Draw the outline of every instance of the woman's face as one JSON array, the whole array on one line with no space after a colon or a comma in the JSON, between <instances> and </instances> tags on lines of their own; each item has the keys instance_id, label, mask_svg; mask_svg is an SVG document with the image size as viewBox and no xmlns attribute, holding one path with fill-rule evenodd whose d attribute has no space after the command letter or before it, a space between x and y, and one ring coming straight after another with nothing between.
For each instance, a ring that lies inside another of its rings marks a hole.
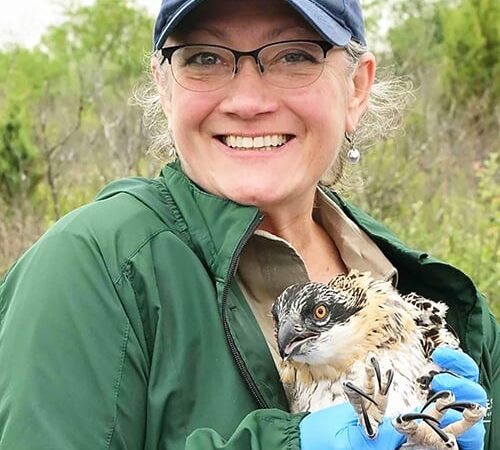
<instances>
[{"instance_id":1,"label":"woman's face","mask_svg":"<svg viewBox=\"0 0 500 450\"><path fill-rule=\"evenodd\" d=\"M297 208L300 204L311 200L318 181L336 158L345 131L353 130L366 105L362 89L369 90L369 86L356 86L360 83L370 83L369 75L351 77L343 50L330 50L323 74L313 83L303 88L285 89L270 85L260 76L253 58L242 58L237 76L221 88L211 92L194 92L186 90L171 79L169 70L164 72L153 64L153 70L160 88L162 105L169 122L183 170L197 184L210 193L247 205L254 205L265 211L286 207ZM217 44L243 51L257 48L272 42L296 39L322 39L305 20L282 0L259 0L245 1L223 0L207 0L193 11L173 37L168 40L166 46L193 43ZM241 150L230 147L224 141L226 137L267 137L276 135L288 137L287 143L269 150L249 149ZM374 63L371 56L368 70L374 72Z\"/></svg>"}]
</instances>

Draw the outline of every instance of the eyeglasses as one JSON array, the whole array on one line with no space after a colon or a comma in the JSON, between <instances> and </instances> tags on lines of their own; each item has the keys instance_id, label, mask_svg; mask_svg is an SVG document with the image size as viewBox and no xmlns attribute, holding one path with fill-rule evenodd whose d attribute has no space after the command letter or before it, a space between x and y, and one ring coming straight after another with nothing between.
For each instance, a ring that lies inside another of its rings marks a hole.
<instances>
[{"instance_id":1,"label":"eyeglasses","mask_svg":"<svg viewBox=\"0 0 500 450\"><path fill-rule=\"evenodd\" d=\"M336 46L326 41L306 40L290 40L268 44L251 51L242 52L224 46L193 44L168 47L161 49L162 59L160 64L168 61L174 78L178 84L190 91L203 92L213 91L223 87L236 76L239 68L239 62L242 57L249 56L254 59L260 74L270 85L290 89L308 86L317 80L322 73L327 52Z\"/></svg>"}]
</instances>

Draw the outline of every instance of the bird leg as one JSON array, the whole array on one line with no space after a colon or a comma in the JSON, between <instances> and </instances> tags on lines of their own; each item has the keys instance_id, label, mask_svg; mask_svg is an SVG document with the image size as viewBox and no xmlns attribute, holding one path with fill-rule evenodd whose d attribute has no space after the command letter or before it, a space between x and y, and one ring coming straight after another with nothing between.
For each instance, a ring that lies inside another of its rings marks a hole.
<instances>
[{"instance_id":1,"label":"bird leg","mask_svg":"<svg viewBox=\"0 0 500 450\"><path fill-rule=\"evenodd\" d=\"M411 413L398 416L393 423L395 428L400 432L407 436L408 442L401 447L402 449L418 447L419 448L425 447L434 450L458 450L457 437L466 431L481 419L486 414L486 408L475 403L465 402L455 402L455 397L450 391L441 391L432 396L424 406L420 413ZM453 423L442 429L439 427L439 423L446 410L451 408L463 410L463 419ZM422 412L432 404L427 414Z\"/></svg>"},{"instance_id":2,"label":"bird leg","mask_svg":"<svg viewBox=\"0 0 500 450\"><path fill-rule=\"evenodd\" d=\"M407 442L400 449L423 448L435 450L458 450L458 446L454 435L445 433L439 426L439 421L429 415L421 413L411 413L398 416L393 422L395 429L401 433L407 436ZM416 422L421 419L423 421Z\"/></svg>"},{"instance_id":3,"label":"bird leg","mask_svg":"<svg viewBox=\"0 0 500 450\"><path fill-rule=\"evenodd\" d=\"M377 410L379 414L376 419L379 423L382 422L384 417L387 406L389 390L392 384L394 372L391 368L385 372L384 381L382 380L382 376L380 372L380 368L376 359L373 356L369 358L372 365L373 366L367 365L367 381L370 381L370 374L372 382L374 381L373 371L377 381L377 386L374 394L374 398L378 406ZM373 370L369 369L373 368Z\"/></svg>"},{"instance_id":4,"label":"bird leg","mask_svg":"<svg viewBox=\"0 0 500 450\"><path fill-rule=\"evenodd\" d=\"M463 418L459 421L453 423L444 428L444 432L458 436L464 433L484 417L486 413L486 409L480 405L475 403L463 402L455 402L442 409L442 410L450 408L458 408L463 407Z\"/></svg>"},{"instance_id":5,"label":"bird leg","mask_svg":"<svg viewBox=\"0 0 500 450\"><path fill-rule=\"evenodd\" d=\"M344 382L344 391L350 402L358 415L368 437L373 439L377 436L379 424L382 422L386 409L389 389L393 379L393 371L388 369L383 380L378 362L375 357L369 356L365 365L366 371L363 389L348 381Z\"/></svg>"}]
</instances>

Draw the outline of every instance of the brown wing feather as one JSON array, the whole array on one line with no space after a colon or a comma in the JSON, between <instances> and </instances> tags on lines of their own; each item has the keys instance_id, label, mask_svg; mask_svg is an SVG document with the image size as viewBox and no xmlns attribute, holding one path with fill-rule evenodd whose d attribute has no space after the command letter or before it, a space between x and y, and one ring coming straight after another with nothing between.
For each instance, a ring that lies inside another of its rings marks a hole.
<instances>
[{"instance_id":1,"label":"brown wing feather","mask_svg":"<svg viewBox=\"0 0 500 450\"><path fill-rule=\"evenodd\" d=\"M459 344L458 338L451 328L447 324L445 318L448 308L444 303L431 300L414 293L402 296L408 303L413 305L419 313L416 319L416 323L422 334L422 346L426 357L429 357L436 347L443 345L458 348Z\"/></svg>"}]
</instances>

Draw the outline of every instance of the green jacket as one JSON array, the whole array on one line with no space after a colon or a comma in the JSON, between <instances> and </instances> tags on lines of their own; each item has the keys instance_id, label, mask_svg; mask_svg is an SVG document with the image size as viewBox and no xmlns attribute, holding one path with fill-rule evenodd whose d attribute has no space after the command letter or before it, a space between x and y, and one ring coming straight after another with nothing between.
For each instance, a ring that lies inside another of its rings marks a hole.
<instances>
[{"instance_id":1,"label":"green jacket","mask_svg":"<svg viewBox=\"0 0 500 450\"><path fill-rule=\"evenodd\" d=\"M6 274L0 288L0 450L195 449L299 449L298 423L304 415L289 413L283 389L264 338L234 278L239 253L262 219L260 211L209 195L196 187L174 166L165 168L161 178L152 180L133 178L112 183L99 195L97 201L72 212L51 228ZM404 292L415 291L427 297L447 302L450 307L449 321L458 333L464 349L480 364L481 382L496 404L491 416L498 426L489 426L486 449L493 450L500 439L500 343L497 324L470 280L458 270L405 246L377 222L330 193L352 219L369 234L399 271L399 289Z\"/></svg>"}]
</instances>

